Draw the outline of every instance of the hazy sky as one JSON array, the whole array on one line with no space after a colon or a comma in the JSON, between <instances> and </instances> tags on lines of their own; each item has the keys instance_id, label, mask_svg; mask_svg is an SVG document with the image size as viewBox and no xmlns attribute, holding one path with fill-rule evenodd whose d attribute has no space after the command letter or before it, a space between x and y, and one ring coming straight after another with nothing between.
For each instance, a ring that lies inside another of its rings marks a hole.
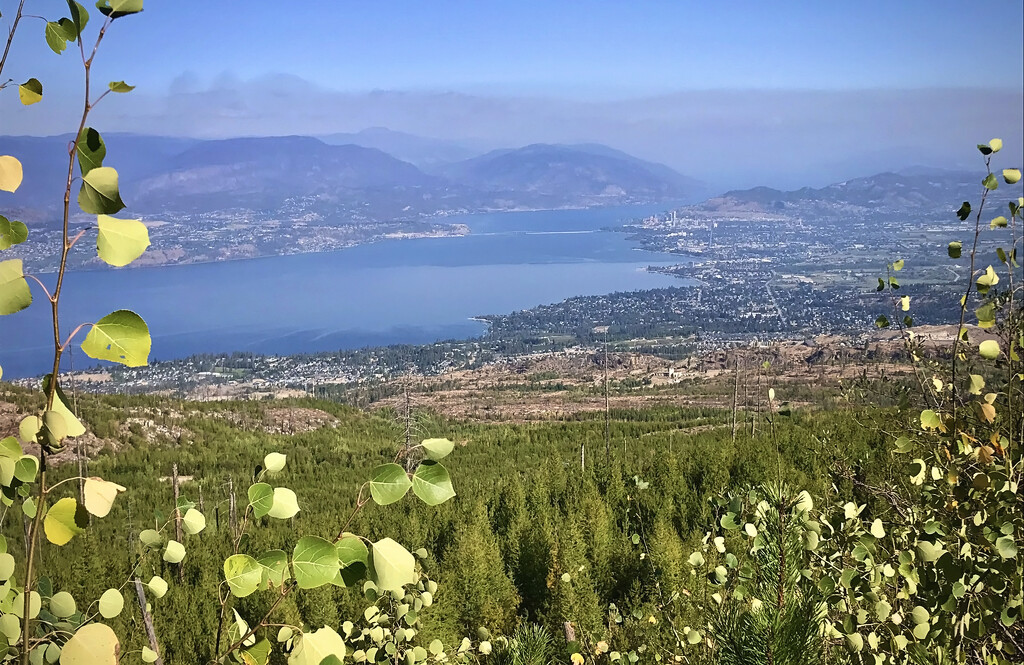
<instances>
[{"instance_id":1,"label":"hazy sky","mask_svg":"<svg viewBox=\"0 0 1024 665\"><path fill-rule=\"evenodd\" d=\"M746 180L766 173L775 183L836 177L879 165L955 161L977 141L1002 133L1008 149L1020 153L1024 56L1020 35L1024 14L1020 0L709 2L572 0L352 2L309 0L302 2L148 0L144 14L115 22L97 60L96 75L101 81L123 79L140 87L133 95L105 101L96 118L134 132L215 136L352 131L374 125L491 145L545 141L599 141L666 163L699 177L738 173ZM62 133L73 127L81 79L75 53L52 54L43 43L42 22L25 19L5 74L19 81L32 75L44 81L44 102L28 109L18 108L15 95L0 94L0 133ZM67 10L62 0L28 0L30 10L56 19ZM0 1L6 22L13 3Z\"/></svg>"}]
</instances>

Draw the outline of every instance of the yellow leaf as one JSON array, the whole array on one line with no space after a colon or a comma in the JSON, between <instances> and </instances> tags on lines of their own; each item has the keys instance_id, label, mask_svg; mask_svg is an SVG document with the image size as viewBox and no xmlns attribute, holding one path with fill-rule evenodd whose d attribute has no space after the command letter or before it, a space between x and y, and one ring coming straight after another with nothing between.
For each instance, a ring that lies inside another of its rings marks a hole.
<instances>
[{"instance_id":1,"label":"yellow leaf","mask_svg":"<svg viewBox=\"0 0 1024 665\"><path fill-rule=\"evenodd\" d=\"M22 165L19 160L12 156L4 155L0 157L0 190L11 192L15 192L21 184L23 177Z\"/></svg>"},{"instance_id":2,"label":"yellow leaf","mask_svg":"<svg viewBox=\"0 0 1024 665\"><path fill-rule=\"evenodd\" d=\"M85 507L91 514L101 518L108 514L118 493L123 492L126 488L118 484L106 481L97 477L89 477L84 484Z\"/></svg>"}]
</instances>

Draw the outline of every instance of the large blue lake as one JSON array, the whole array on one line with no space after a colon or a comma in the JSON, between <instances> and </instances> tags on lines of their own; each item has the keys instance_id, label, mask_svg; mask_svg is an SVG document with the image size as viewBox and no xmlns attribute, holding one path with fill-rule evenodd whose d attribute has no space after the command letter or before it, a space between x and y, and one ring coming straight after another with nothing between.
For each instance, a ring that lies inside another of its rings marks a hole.
<instances>
[{"instance_id":1,"label":"large blue lake","mask_svg":"<svg viewBox=\"0 0 1024 665\"><path fill-rule=\"evenodd\" d=\"M152 359L168 359L209 352L248 351L278 354L321 351L398 343L421 343L480 335L486 327L469 317L520 310L573 297L680 284L678 279L641 270L649 265L679 262L679 257L637 250L623 235L599 229L666 208L662 206L468 215L449 220L467 224L473 232L464 237L394 240L327 253L270 257L261 259L157 268L73 272L66 277L62 311L62 328L97 319L115 309L130 308L146 318L153 336ZM41 373L52 356L49 309L36 291L37 300L28 310L0 319L0 363L7 378ZM78 350L72 360L77 367L95 364Z\"/></svg>"}]
</instances>

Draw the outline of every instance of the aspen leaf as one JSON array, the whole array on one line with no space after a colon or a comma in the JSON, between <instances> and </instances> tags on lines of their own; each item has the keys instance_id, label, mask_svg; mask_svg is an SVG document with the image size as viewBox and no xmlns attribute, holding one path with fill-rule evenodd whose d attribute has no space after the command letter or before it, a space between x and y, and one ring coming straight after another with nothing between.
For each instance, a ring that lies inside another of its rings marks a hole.
<instances>
[{"instance_id":1,"label":"aspen leaf","mask_svg":"<svg viewBox=\"0 0 1024 665\"><path fill-rule=\"evenodd\" d=\"M23 178L23 170L21 162L15 157L8 155L0 155L0 190L14 193L19 187Z\"/></svg>"},{"instance_id":2,"label":"aspen leaf","mask_svg":"<svg viewBox=\"0 0 1024 665\"><path fill-rule=\"evenodd\" d=\"M29 78L26 82L19 85L19 97L22 104L27 106L37 103L42 100L43 90L42 82L35 78Z\"/></svg>"},{"instance_id":3,"label":"aspen leaf","mask_svg":"<svg viewBox=\"0 0 1024 665\"><path fill-rule=\"evenodd\" d=\"M105 214L97 215L98 232L97 237L97 254L103 261L112 266L121 267L128 265L144 253L151 244L147 226L140 221L132 219L127 220L115 218Z\"/></svg>"},{"instance_id":4,"label":"aspen leaf","mask_svg":"<svg viewBox=\"0 0 1024 665\"><path fill-rule=\"evenodd\" d=\"M49 542L59 546L67 544L74 536L84 532L88 519L86 512L73 498L66 497L59 500L50 507L44 518L44 531Z\"/></svg>"},{"instance_id":5,"label":"aspen leaf","mask_svg":"<svg viewBox=\"0 0 1024 665\"><path fill-rule=\"evenodd\" d=\"M16 313L28 307L32 302L32 295L23 272L23 263L21 259L11 259L0 263L0 315L7 315Z\"/></svg>"},{"instance_id":6,"label":"aspen leaf","mask_svg":"<svg viewBox=\"0 0 1024 665\"><path fill-rule=\"evenodd\" d=\"M106 516L109 512L118 493L123 492L127 489L118 484L95 477L87 478L84 484L85 508L91 514L101 518Z\"/></svg>"},{"instance_id":7,"label":"aspen leaf","mask_svg":"<svg viewBox=\"0 0 1024 665\"><path fill-rule=\"evenodd\" d=\"M1000 348L998 342L994 340L984 340L979 346L979 352L982 357L988 359L994 359L998 357L1000 353Z\"/></svg>"},{"instance_id":8,"label":"aspen leaf","mask_svg":"<svg viewBox=\"0 0 1024 665\"><path fill-rule=\"evenodd\" d=\"M60 658L60 665L117 665L120 652L120 644L114 631L106 625L97 623L91 623L83 626L67 641L62 650Z\"/></svg>"},{"instance_id":9,"label":"aspen leaf","mask_svg":"<svg viewBox=\"0 0 1024 665\"><path fill-rule=\"evenodd\" d=\"M82 350L91 358L118 363L130 367L139 367L147 365L152 342L147 324L138 314L129 310L118 310L102 318L93 325L81 346Z\"/></svg>"}]
</instances>

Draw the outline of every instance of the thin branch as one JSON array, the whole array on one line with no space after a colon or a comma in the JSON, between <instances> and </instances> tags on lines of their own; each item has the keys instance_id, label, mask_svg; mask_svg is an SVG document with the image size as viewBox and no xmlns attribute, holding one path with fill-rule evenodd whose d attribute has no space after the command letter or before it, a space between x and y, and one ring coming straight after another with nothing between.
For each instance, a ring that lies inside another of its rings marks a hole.
<instances>
[{"instance_id":1,"label":"thin branch","mask_svg":"<svg viewBox=\"0 0 1024 665\"><path fill-rule=\"evenodd\" d=\"M25 0L21 0L21 1L15 14L8 36L3 54L0 58L0 73L2 73L5 64L12 44L15 33L22 17Z\"/></svg>"}]
</instances>

